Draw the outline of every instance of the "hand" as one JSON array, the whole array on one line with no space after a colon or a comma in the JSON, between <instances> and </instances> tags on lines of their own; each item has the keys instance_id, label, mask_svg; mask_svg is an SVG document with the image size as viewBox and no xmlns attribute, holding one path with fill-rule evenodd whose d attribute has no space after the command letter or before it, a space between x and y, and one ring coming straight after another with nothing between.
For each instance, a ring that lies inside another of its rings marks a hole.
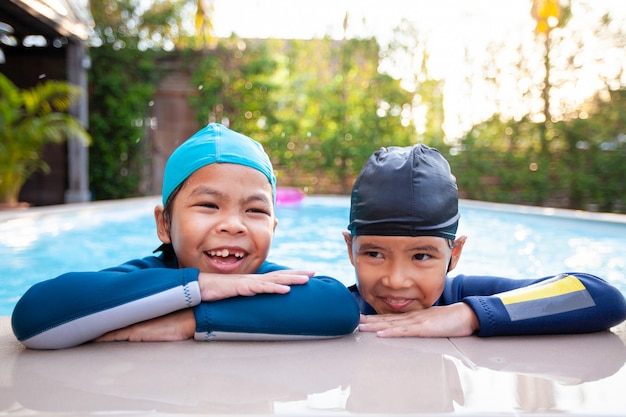
<instances>
[{"instance_id":1,"label":"hand","mask_svg":"<svg viewBox=\"0 0 626 417\"><path fill-rule=\"evenodd\" d=\"M176 341L189 339L194 336L196 323L192 309L184 309L161 317L134 324L130 326L109 332L95 339L96 342L117 341L146 342L167 341Z\"/></svg>"},{"instance_id":2,"label":"hand","mask_svg":"<svg viewBox=\"0 0 626 417\"><path fill-rule=\"evenodd\" d=\"M366 315L362 315L358 329L364 332L376 332L378 337L404 337L408 336L429 337L452 337L469 336L479 329L479 325L476 315L466 303L460 302L446 306L434 306L427 309L398 314Z\"/></svg>"},{"instance_id":3,"label":"hand","mask_svg":"<svg viewBox=\"0 0 626 417\"><path fill-rule=\"evenodd\" d=\"M263 274L249 274L245 275L227 274L200 273L198 280L201 294L202 301L213 301L238 296L250 296L262 293L272 293L285 294L290 291L290 285L299 285L306 284L310 277L315 274L310 271L281 270Z\"/></svg>"}]
</instances>

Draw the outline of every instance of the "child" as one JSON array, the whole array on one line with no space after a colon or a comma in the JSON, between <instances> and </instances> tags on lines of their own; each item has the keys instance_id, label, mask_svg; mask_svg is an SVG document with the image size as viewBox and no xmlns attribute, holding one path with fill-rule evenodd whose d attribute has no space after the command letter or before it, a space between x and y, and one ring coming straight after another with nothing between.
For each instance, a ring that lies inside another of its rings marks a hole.
<instances>
[{"instance_id":1,"label":"child","mask_svg":"<svg viewBox=\"0 0 626 417\"><path fill-rule=\"evenodd\" d=\"M36 284L18 302L11 317L14 334L27 347L45 349L66 348L96 339L100 341L119 340L142 341L179 340L193 337L197 340L230 339L289 339L333 337L352 333L358 322L359 310L350 293L340 282L328 277L314 277L312 272L291 270L266 261L277 222L274 213L276 183L271 163L260 144L219 124L210 124L183 143L169 158L164 173L162 205L155 208L157 234L163 245L158 249L162 254L128 262L120 266L97 272L70 273Z\"/></svg>"},{"instance_id":2,"label":"child","mask_svg":"<svg viewBox=\"0 0 626 417\"><path fill-rule=\"evenodd\" d=\"M481 336L594 332L608 329L626 319L626 301L619 291L601 279L585 273L568 273L540 279L512 279L483 276L457 276L449 279L446 274L456 267L467 238L456 234L459 219L457 186L448 164L438 151L423 145L382 148L367 160L352 189L349 231L344 233L350 259L356 271L357 284L351 288L363 314L358 327L360 331L375 332L382 337L407 336L436 337L468 336L475 333Z\"/></svg>"}]
</instances>

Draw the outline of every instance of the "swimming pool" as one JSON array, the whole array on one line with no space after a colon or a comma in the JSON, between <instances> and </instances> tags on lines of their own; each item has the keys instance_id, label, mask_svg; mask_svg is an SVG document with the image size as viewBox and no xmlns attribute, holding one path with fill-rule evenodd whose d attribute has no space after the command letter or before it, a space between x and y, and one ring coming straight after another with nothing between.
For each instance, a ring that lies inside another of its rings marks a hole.
<instances>
[{"instance_id":1,"label":"swimming pool","mask_svg":"<svg viewBox=\"0 0 626 417\"><path fill-rule=\"evenodd\" d=\"M622 247L626 234L626 216L589 213L462 201L459 233L469 236L460 263L453 273L496 275L518 278L545 276L567 271L583 271L603 277L626 294L626 267ZM32 209L18 213L0 212L0 258L3 264L0 274L0 315L10 315L16 302L26 289L37 282L70 271L98 270L149 255L158 245L152 213L160 198L146 198ZM345 230L348 222L349 198L341 196L308 196L299 204L278 206L277 211L279 222L269 260L296 268L315 270L320 275L330 275L349 285L354 282L354 274L348 259L341 232Z\"/></svg>"}]
</instances>

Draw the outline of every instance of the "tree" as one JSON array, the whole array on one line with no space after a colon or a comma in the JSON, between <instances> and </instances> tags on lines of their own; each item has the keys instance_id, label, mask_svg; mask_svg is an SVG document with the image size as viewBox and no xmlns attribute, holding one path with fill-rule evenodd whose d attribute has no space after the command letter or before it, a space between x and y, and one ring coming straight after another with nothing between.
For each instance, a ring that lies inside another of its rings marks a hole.
<instances>
[{"instance_id":1,"label":"tree","mask_svg":"<svg viewBox=\"0 0 626 417\"><path fill-rule=\"evenodd\" d=\"M444 121L444 113L443 81L431 77L429 70L429 56L427 45L413 23L407 19L403 19L394 30L392 39L381 52L382 58L381 66L385 68L383 72L393 71L389 74L401 80L406 89L414 94L413 105L418 133L418 141L437 148L443 148L447 146L445 142Z\"/></svg>"},{"instance_id":2,"label":"tree","mask_svg":"<svg viewBox=\"0 0 626 417\"><path fill-rule=\"evenodd\" d=\"M93 137L89 165L93 195L96 200L123 198L140 195L139 187L142 169L146 157L144 139L146 132L145 122L149 113L149 105L162 74L157 65L156 57L160 52L146 51L140 53L132 49L115 50L108 43L91 52L92 64L89 102L90 110L90 131Z\"/></svg>"},{"instance_id":3,"label":"tree","mask_svg":"<svg viewBox=\"0 0 626 417\"><path fill-rule=\"evenodd\" d=\"M194 73L193 84L199 86L198 96L190 98L202 125L208 121L226 122L233 128L251 136L263 143L271 158L281 183L304 187L309 191L348 192L354 177L369 155L380 146L389 145L403 146L415 142L416 134L410 119L412 94L401 88L399 81L378 72L379 49L375 39L337 41L322 39L307 41L287 40L247 41L233 37L219 42L215 49L206 53Z\"/></svg>"},{"instance_id":4,"label":"tree","mask_svg":"<svg viewBox=\"0 0 626 417\"><path fill-rule=\"evenodd\" d=\"M626 176L626 165L623 161L626 157L626 89L616 90L607 95L599 94L587 101L583 107L588 116L583 119L579 118L554 124L566 145L563 150L563 164L572 168L564 179L564 186L568 191L572 208L588 209L594 207L601 211L626 212L626 184L623 180Z\"/></svg>"},{"instance_id":5,"label":"tree","mask_svg":"<svg viewBox=\"0 0 626 417\"><path fill-rule=\"evenodd\" d=\"M247 41L233 37L220 41L212 51L205 53L194 71L192 78L193 85L199 86L198 95L190 97L191 106L197 109L197 118L201 126L211 122L221 122L264 143L269 127L276 122L273 107L273 94L278 88L272 80L277 64L272 58L267 43Z\"/></svg>"},{"instance_id":6,"label":"tree","mask_svg":"<svg viewBox=\"0 0 626 417\"><path fill-rule=\"evenodd\" d=\"M42 157L44 145L48 143L60 143L70 138L89 144L90 137L78 120L66 112L82 92L80 88L65 82L52 80L41 83L31 89L21 90L2 74L0 74L0 203L12 206L17 206L19 192L30 175L39 169L45 171L49 169Z\"/></svg>"},{"instance_id":7,"label":"tree","mask_svg":"<svg viewBox=\"0 0 626 417\"><path fill-rule=\"evenodd\" d=\"M542 87L543 117L544 121L540 128L540 144L541 154L545 160L549 153L548 144L548 131L552 121L551 105L550 104L552 83L551 76L552 63L551 62L552 40L551 36L554 29L565 26L568 20L570 13L570 5L564 6L560 4L559 0L532 0L531 15L536 22L535 31L538 40L544 44L544 76Z\"/></svg>"},{"instance_id":8,"label":"tree","mask_svg":"<svg viewBox=\"0 0 626 417\"><path fill-rule=\"evenodd\" d=\"M415 142L416 134L411 119L411 106L413 95L400 87L400 81L379 72L379 47L375 39L355 39L335 41L328 38L311 41L291 41L288 46L283 46L280 60L285 63L278 72L284 75L280 82L283 92L277 105L277 118L284 130L273 135L277 142L277 150L282 157L279 162L279 167L286 167L292 177L302 179L300 184L313 192L321 188L328 192L343 193L349 192L354 178L367 158L381 146L404 146Z\"/></svg>"},{"instance_id":9,"label":"tree","mask_svg":"<svg viewBox=\"0 0 626 417\"><path fill-rule=\"evenodd\" d=\"M173 50L178 41L184 36L182 28L183 11L193 0L101 0L91 2L91 11L96 25L92 42L95 47L107 44L116 50L128 48L142 51L150 49L155 50Z\"/></svg>"},{"instance_id":10,"label":"tree","mask_svg":"<svg viewBox=\"0 0 626 417\"><path fill-rule=\"evenodd\" d=\"M181 35L183 9L191 0L162 1L156 0L149 2L138 0L104 0L91 3L95 24L93 46L90 51L91 61L89 102L90 112L90 130L93 140L89 164L94 199L113 199L140 195L141 172L146 158L144 139L145 133L145 121L149 113L149 106L163 73L157 64L157 59L173 48Z\"/></svg>"}]
</instances>

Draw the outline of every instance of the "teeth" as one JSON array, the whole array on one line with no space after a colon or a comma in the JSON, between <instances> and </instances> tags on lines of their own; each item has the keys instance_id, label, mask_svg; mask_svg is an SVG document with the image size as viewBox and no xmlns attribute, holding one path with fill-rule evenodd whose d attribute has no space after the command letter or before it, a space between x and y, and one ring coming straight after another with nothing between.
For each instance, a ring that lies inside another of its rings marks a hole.
<instances>
[{"instance_id":1,"label":"teeth","mask_svg":"<svg viewBox=\"0 0 626 417\"><path fill-rule=\"evenodd\" d=\"M385 298L386 302L393 304L402 304L408 301L406 300L408 299L393 299Z\"/></svg>"},{"instance_id":2,"label":"teeth","mask_svg":"<svg viewBox=\"0 0 626 417\"><path fill-rule=\"evenodd\" d=\"M231 255L230 251L227 249L222 249L224 250L211 251L210 254L212 256L224 257L224 258L229 256L230 255ZM234 252L232 255L236 257L239 258L243 258L244 254L243 252Z\"/></svg>"}]
</instances>

